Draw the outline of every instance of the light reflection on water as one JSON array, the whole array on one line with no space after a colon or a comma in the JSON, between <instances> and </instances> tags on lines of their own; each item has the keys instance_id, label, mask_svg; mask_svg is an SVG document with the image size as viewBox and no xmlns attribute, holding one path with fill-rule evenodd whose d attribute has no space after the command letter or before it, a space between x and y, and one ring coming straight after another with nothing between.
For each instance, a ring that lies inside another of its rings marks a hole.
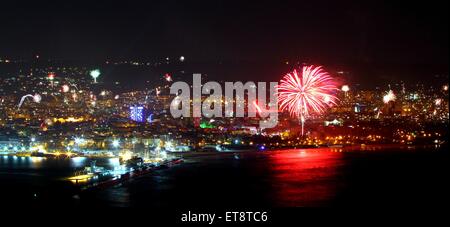
<instances>
[{"instance_id":1,"label":"light reflection on water","mask_svg":"<svg viewBox=\"0 0 450 227\"><path fill-rule=\"evenodd\" d=\"M161 206L165 207L176 206L185 206L190 204L205 205L217 204L235 206L243 205L280 206L320 206L332 200L341 185L337 180L342 172L339 168L345 163L342 159L344 152L331 152L327 149L298 149L263 152L236 152L204 154L200 153L186 157L185 163L170 169L159 171L145 178L136 180L118 187L109 188L94 196L94 201L113 206ZM237 160L234 155L240 156Z\"/></svg>"},{"instance_id":2,"label":"light reflection on water","mask_svg":"<svg viewBox=\"0 0 450 227\"><path fill-rule=\"evenodd\" d=\"M410 197L437 187L429 187L431 183L435 184L434 178L445 179L438 174L446 160L431 149L413 150L407 146L401 147L376 146L333 148L297 149L261 152L198 153L192 154L184 154L185 162L172 168L159 170L147 176L123 184L119 187L111 187L89 195L79 195L84 205L126 206L188 207L194 204L207 207L212 205L233 207L266 206L294 207L303 206L327 206L335 204L368 204L376 202L383 203L395 201L406 202L410 201ZM60 159L51 158L0 156L0 180L4 181L10 172L27 172L22 170L27 168L29 173L36 173L42 176L53 173L58 173L61 168L72 174L74 169L90 165L92 159L79 157ZM96 159L96 165L112 169L119 164L119 159ZM32 178L27 177L22 180L28 184ZM418 176L426 176L418 184ZM12 192L25 187L13 187ZM409 193L399 199L399 193ZM13 176L11 182L17 182L17 177ZM429 196L437 193L423 193Z\"/></svg>"},{"instance_id":3,"label":"light reflection on water","mask_svg":"<svg viewBox=\"0 0 450 227\"><path fill-rule=\"evenodd\" d=\"M82 169L87 166L91 165L91 161L95 161L95 165L104 167L108 169L113 169L120 165L118 158L97 158L93 159L84 157L60 158L46 157L25 157L11 156L3 155L0 159L0 171L4 172L8 170L35 171L37 172L49 170L49 169L58 171L53 171L53 173L57 173L59 171L65 173L72 172L77 169Z\"/></svg>"},{"instance_id":4,"label":"light reflection on water","mask_svg":"<svg viewBox=\"0 0 450 227\"><path fill-rule=\"evenodd\" d=\"M294 149L263 152L239 152L186 154L184 163L178 166L164 170L158 171L150 176L130 182L119 187L109 188L85 200L110 206L124 206L189 207L193 204L206 207L213 205L233 207L265 206L286 207L307 207L328 206L336 204L366 204L390 201L398 195L392 188L403 191L405 189L411 190L411 185L415 185L415 172L423 170L415 168L422 163L422 157L431 157L433 161L437 160L430 150L412 150L406 146L378 146L358 146L339 148ZM399 201L409 201L409 196L404 196ZM399 183L398 178L409 179L405 182ZM404 169L402 173L397 173L400 166Z\"/></svg>"},{"instance_id":5,"label":"light reflection on water","mask_svg":"<svg viewBox=\"0 0 450 227\"><path fill-rule=\"evenodd\" d=\"M288 150L271 155L267 161L270 167L270 180L272 183L272 191L274 194L274 204L281 206L316 206L329 200L334 196L340 183L335 180L340 172L338 168L344 164L342 158L343 154L339 151L335 152L328 152L322 149L317 149L309 151L302 150Z\"/></svg>"},{"instance_id":6,"label":"light reflection on water","mask_svg":"<svg viewBox=\"0 0 450 227\"><path fill-rule=\"evenodd\" d=\"M86 157L73 157L75 158L71 158L71 162L73 166L77 167L81 167L85 165L86 159Z\"/></svg>"}]
</instances>

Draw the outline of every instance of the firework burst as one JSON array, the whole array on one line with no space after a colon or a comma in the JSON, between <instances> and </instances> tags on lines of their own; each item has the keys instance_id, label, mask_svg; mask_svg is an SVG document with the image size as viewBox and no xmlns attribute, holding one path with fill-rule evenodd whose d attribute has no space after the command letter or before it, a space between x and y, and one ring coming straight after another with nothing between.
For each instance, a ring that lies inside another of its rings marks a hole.
<instances>
[{"instance_id":1,"label":"firework burst","mask_svg":"<svg viewBox=\"0 0 450 227\"><path fill-rule=\"evenodd\" d=\"M334 94L338 89L335 82L331 76L319 66L320 67L310 66L301 67L301 72L294 71L285 75L277 87L278 102L281 110L287 110L293 116L298 117L302 125L302 136L304 133L304 123L307 117L313 114L321 114L328 108L336 104L337 98Z\"/></svg>"},{"instance_id":2,"label":"firework burst","mask_svg":"<svg viewBox=\"0 0 450 227\"><path fill-rule=\"evenodd\" d=\"M395 101L396 100L396 96L392 90L389 90L383 97L383 102L386 104L392 101Z\"/></svg>"}]
</instances>

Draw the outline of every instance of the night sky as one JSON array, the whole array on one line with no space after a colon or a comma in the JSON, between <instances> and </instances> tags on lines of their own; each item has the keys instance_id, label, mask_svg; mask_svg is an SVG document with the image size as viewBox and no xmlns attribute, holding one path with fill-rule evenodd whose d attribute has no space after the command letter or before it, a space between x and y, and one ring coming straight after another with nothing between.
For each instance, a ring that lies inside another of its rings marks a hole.
<instances>
[{"instance_id":1,"label":"night sky","mask_svg":"<svg viewBox=\"0 0 450 227\"><path fill-rule=\"evenodd\" d=\"M268 77L274 73L288 70L284 62L305 62L350 71L367 82L375 74L379 79L387 76L416 79L437 74L448 75L448 7L442 3L430 1L403 1L394 3L378 1L370 3L311 1L209 1L150 1L146 3L133 1L91 1L95 3L79 3L82 1L48 1L13 3L2 3L0 10L1 29L0 38L0 57L29 58L37 54L44 58L64 60L91 61L120 60L153 60L184 55L189 61L207 65L219 62L232 68L228 73L247 74L251 71Z\"/></svg>"}]
</instances>

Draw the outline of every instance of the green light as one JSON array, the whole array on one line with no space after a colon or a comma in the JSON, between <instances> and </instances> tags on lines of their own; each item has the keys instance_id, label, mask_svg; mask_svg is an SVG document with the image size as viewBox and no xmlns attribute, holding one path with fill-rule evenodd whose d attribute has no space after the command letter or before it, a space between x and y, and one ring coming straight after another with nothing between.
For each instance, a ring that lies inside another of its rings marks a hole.
<instances>
[{"instance_id":1,"label":"green light","mask_svg":"<svg viewBox=\"0 0 450 227\"><path fill-rule=\"evenodd\" d=\"M90 71L90 76L94 79L94 83L97 83L97 79L100 75L101 73L99 69L95 69L95 70Z\"/></svg>"},{"instance_id":2,"label":"green light","mask_svg":"<svg viewBox=\"0 0 450 227\"><path fill-rule=\"evenodd\" d=\"M214 128L214 126L207 122L203 122L200 124L200 128L204 129L207 128Z\"/></svg>"}]
</instances>

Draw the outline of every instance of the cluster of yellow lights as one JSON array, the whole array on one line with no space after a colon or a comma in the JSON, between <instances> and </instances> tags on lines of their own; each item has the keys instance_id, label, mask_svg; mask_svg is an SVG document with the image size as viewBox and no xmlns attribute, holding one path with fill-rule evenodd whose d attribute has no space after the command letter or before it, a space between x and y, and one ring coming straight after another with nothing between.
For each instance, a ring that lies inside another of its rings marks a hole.
<instances>
[{"instance_id":1,"label":"cluster of yellow lights","mask_svg":"<svg viewBox=\"0 0 450 227\"><path fill-rule=\"evenodd\" d=\"M73 117L70 117L66 118L55 118L54 117L53 122L67 123L65 122L72 123L81 122L85 120L83 117L77 118Z\"/></svg>"},{"instance_id":2,"label":"cluster of yellow lights","mask_svg":"<svg viewBox=\"0 0 450 227\"><path fill-rule=\"evenodd\" d=\"M47 151L43 145L35 145L37 146L32 146L30 149L31 153L32 152L47 153Z\"/></svg>"},{"instance_id":3,"label":"cluster of yellow lights","mask_svg":"<svg viewBox=\"0 0 450 227\"><path fill-rule=\"evenodd\" d=\"M133 155L132 152L128 151L126 151L119 154L119 155L122 159L122 160L126 161L131 159Z\"/></svg>"},{"instance_id":4,"label":"cluster of yellow lights","mask_svg":"<svg viewBox=\"0 0 450 227\"><path fill-rule=\"evenodd\" d=\"M85 174L83 175L79 175L67 178L67 180L68 180L74 183L86 182L93 177L93 174Z\"/></svg>"}]
</instances>

